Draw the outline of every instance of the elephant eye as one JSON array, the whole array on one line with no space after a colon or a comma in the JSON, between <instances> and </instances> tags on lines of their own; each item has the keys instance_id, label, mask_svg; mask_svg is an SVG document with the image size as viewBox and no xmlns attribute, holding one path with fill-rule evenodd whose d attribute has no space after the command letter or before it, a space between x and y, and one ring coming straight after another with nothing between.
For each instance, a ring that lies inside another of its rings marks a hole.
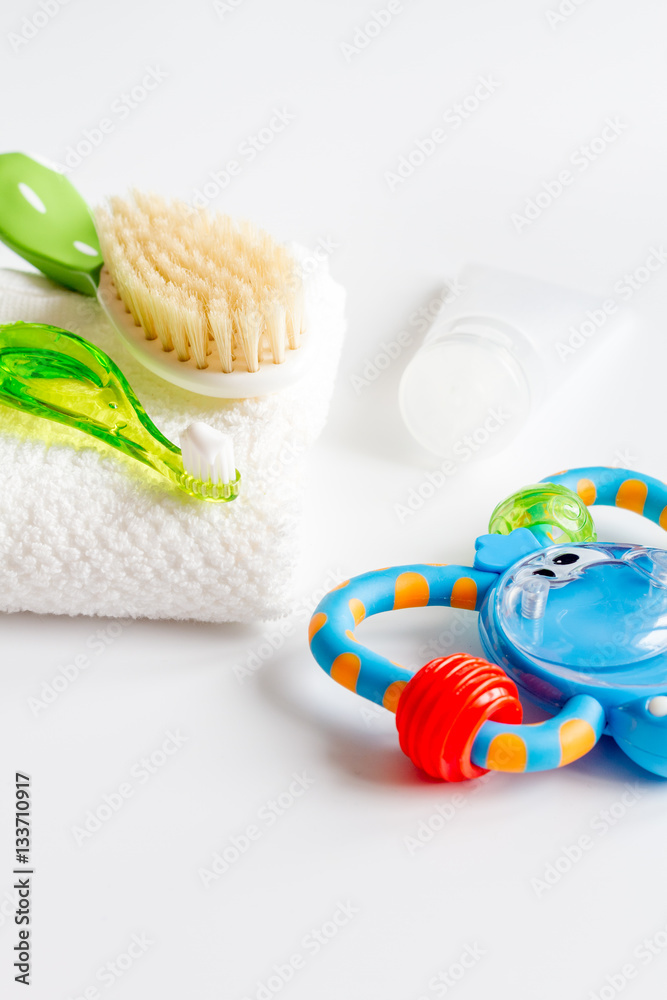
<instances>
[{"instance_id":1,"label":"elephant eye","mask_svg":"<svg viewBox=\"0 0 667 1000\"><path fill-rule=\"evenodd\" d=\"M574 553L564 553L557 556L552 560L554 564L561 565L568 565L576 562L579 560L579 556Z\"/></svg>"},{"instance_id":2,"label":"elephant eye","mask_svg":"<svg viewBox=\"0 0 667 1000\"><path fill-rule=\"evenodd\" d=\"M534 570L533 575L538 575L551 578L555 578L556 574L551 570L545 569Z\"/></svg>"},{"instance_id":3,"label":"elephant eye","mask_svg":"<svg viewBox=\"0 0 667 1000\"><path fill-rule=\"evenodd\" d=\"M663 695L652 697L647 704L647 711L653 716L661 718L667 716L667 696Z\"/></svg>"}]
</instances>

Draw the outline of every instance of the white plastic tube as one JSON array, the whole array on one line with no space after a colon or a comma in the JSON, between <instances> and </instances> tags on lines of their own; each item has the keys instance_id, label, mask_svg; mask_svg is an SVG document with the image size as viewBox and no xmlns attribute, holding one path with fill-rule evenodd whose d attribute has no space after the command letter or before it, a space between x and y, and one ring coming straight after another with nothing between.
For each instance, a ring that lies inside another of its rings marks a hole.
<instances>
[{"instance_id":1,"label":"white plastic tube","mask_svg":"<svg viewBox=\"0 0 667 1000\"><path fill-rule=\"evenodd\" d=\"M450 458L467 438L484 439L484 455L498 453L514 438L532 410L545 399L589 356L591 345L606 340L610 333L632 325L632 316L615 301L481 265L469 265L460 276L458 297L446 301L423 343L406 368L399 387L399 404L406 426L419 443L438 455Z\"/></svg>"}]
</instances>

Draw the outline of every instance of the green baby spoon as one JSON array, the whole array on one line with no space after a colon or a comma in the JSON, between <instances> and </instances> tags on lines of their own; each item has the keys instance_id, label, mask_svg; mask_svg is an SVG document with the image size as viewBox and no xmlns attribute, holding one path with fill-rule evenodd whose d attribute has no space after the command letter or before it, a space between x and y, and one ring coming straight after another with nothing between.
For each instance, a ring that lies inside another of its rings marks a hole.
<instances>
[{"instance_id":1,"label":"green baby spoon","mask_svg":"<svg viewBox=\"0 0 667 1000\"><path fill-rule=\"evenodd\" d=\"M21 322L0 326L0 403L75 428L104 442L162 475L190 496L209 501L224 502L235 499L239 491L240 475L234 467L233 444L230 437L201 422L194 422L182 433L180 449L165 437L152 422L121 371L107 354L83 338L54 326Z\"/></svg>"},{"instance_id":2,"label":"green baby spoon","mask_svg":"<svg viewBox=\"0 0 667 1000\"><path fill-rule=\"evenodd\" d=\"M59 284L90 296L97 296L103 260L93 219L90 210L67 177L22 153L0 154L0 239L19 255Z\"/></svg>"}]
</instances>

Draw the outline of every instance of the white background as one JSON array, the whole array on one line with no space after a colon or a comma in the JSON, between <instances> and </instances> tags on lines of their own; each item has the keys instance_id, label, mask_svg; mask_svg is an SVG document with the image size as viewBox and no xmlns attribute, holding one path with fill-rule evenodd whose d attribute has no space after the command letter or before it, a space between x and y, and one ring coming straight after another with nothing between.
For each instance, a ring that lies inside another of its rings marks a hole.
<instances>
[{"instance_id":1,"label":"white background","mask_svg":"<svg viewBox=\"0 0 667 1000\"><path fill-rule=\"evenodd\" d=\"M349 330L328 426L312 457L301 603L284 644L244 683L234 674L277 628L140 622L130 624L59 699L35 717L28 702L113 622L14 615L2 620L0 908L0 992L49 1000L83 997L233 1000L249 997L415 1000L440 996L522 998L663 997L667 969L664 843L667 832L667 786L636 768L606 739L583 762L544 775L501 776L461 788L423 780L399 750L391 715L363 714L363 702L331 682L308 655L304 626L319 588L375 566L417 561L469 561L494 505L504 494L565 467L616 463L666 477L664 380L667 268L656 273L631 300L639 320L636 339L600 350L503 455L467 463L421 510L401 521L394 510L434 465L401 426L396 403L397 381L419 338L381 375L356 391L352 381L401 330L416 334L414 313L471 259L614 296L614 285L666 240L665 13L659 0L585 0L556 22L556 0L406 1L386 28L356 53L348 49L377 3L241 0L218 12L209 1L116 0L115 4L70 0L25 44L14 39L39 9L38 0L8 0L0 13L2 149L36 152L60 162L105 117L114 128L70 176L90 202L135 185L190 197L282 108L294 116L288 127L232 180L212 206L252 217L280 237L315 246L320 239L336 242L329 267L349 291ZM11 965L12 780L16 768L32 774L34 806L34 986L14 986ZM417 667L430 657L426 643L478 651L474 615L425 609L362 625L367 641ZM408 179L391 190L385 174L475 89L481 75L496 81L495 92ZM518 232L512 220L603 128L608 117L621 119L623 132L535 221ZM660 541L659 530L628 513L601 511L596 515L602 537ZM262 836L206 889L198 872L252 823ZM134 795L80 847L72 830L128 779ZM257 814L303 771L313 783L270 825ZM188 739L145 783L137 776L137 763L159 749L170 729ZM534 883L584 835L590 848L549 889ZM128 115L114 110L152 66L167 75ZM134 933L153 942L119 979L97 971L126 952ZM341 902L357 911L317 953L307 935L333 918ZM467 946L480 957L452 988L444 980ZM298 952L304 961L284 986L271 977ZM422 848L409 841L430 822L439 829ZM618 819L612 827L600 816L610 808ZM0 264L17 263L4 249Z\"/></svg>"}]
</instances>

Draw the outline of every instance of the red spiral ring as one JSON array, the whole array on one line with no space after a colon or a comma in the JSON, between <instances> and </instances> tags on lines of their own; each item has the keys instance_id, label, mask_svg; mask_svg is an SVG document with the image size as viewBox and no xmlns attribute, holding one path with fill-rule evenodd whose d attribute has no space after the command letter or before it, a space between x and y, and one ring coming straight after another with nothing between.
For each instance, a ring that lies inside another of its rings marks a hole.
<instances>
[{"instance_id":1,"label":"red spiral ring","mask_svg":"<svg viewBox=\"0 0 667 1000\"><path fill-rule=\"evenodd\" d=\"M521 723L522 708L515 684L499 666L464 653L456 653L444 658L434 659L419 670L408 683L402 693L397 707L396 722L401 748L414 764L432 777L448 781L461 781L478 777L487 771L472 763L470 756L475 737L484 722L490 719L509 724Z\"/></svg>"}]
</instances>

